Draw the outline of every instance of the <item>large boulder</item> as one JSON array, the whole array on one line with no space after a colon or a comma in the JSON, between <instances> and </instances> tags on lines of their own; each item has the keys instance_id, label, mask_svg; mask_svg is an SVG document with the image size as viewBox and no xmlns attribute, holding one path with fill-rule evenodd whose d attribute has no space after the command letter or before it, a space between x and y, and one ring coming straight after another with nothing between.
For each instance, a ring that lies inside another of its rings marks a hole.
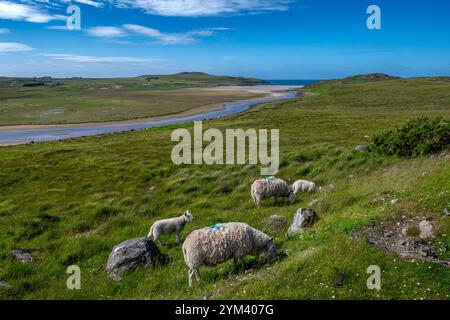
<instances>
[{"instance_id":1,"label":"large boulder","mask_svg":"<svg viewBox=\"0 0 450 320\"><path fill-rule=\"evenodd\" d=\"M138 238L134 239L128 240L114 247L109 257L107 264L107 270L108 276L115 280L120 281L125 273L134 271L138 268L152 268L159 264L163 264L168 260L166 255L162 255L155 243L150 238Z\"/></svg>"},{"instance_id":2,"label":"large boulder","mask_svg":"<svg viewBox=\"0 0 450 320\"><path fill-rule=\"evenodd\" d=\"M301 231L304 227L308 227L313 225L316 220L317 216L315 211L311 209L305 208L302 208L298 209L294 216L294 219L292 224L289 228L288 230L288 234L294 234Z\"/></svg>"}]
</instances>

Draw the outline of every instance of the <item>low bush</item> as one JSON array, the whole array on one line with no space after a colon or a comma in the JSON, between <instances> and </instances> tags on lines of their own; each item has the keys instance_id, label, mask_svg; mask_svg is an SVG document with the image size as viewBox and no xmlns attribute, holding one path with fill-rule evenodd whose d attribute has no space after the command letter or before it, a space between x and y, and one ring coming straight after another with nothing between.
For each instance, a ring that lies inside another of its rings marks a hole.
<instances>
[{"instance_id":1,"label":"low bush","mask_svg":"<svg viewBox=\"0 0 450 320\"><path fill-rule=\"evenodd\" d=\"M383 132L374 136L369 147L370 151L376 152L381 154L390 155L396 155L406 157L420 156L438 152L450 147L450 119L419 117L411 120L401 127L396 129Z\"/></svg>"}]
</instances>

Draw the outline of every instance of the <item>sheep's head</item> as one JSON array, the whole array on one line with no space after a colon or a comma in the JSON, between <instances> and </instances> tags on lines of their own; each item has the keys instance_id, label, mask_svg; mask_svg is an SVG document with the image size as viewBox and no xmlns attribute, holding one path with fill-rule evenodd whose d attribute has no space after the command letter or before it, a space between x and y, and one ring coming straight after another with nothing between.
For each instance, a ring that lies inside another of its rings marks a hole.
<instances>
[{"instance_id":1,"label":"sheep's head","mask_svg":"<svg viewBox=\"0 0 450 320\"><path fill-rule=\"evenodd\" d=\"M193 216L189 211L188 209L183 215L184 220L187 222L191 221L193 220Z\"/></svg>"},{"instance_id":2,"label":"sheep's head","mask_svg":"<svg viewBox=\"0 0 450 320\"><path fill-rule=\"evenodd\" d=\"M264 249L263 248L263 253L264 255L272 260L275 259L276 255L276 246L272 237L268 242Z\"/></svg>"},{"instance_id":3,"label":"sheep's head","mask_svg":"<svg viewBox=\"0 0 450 320\"><path fill-rule=\"evenodd\" d=\"M293 204L295 202L296 196L292 190L291 190L288 196L289 203Z\"/></svg>"}]
</instances>

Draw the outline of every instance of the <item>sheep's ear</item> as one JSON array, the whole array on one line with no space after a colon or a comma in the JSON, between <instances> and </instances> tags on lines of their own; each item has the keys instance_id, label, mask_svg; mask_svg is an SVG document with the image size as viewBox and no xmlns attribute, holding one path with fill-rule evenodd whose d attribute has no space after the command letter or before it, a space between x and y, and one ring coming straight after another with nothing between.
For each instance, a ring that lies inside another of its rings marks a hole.
<instances>
[{"instance_id":1,"label":"sheep's ear","mask_svg":"<svg viewBox=\"0 0 450 320\"><path fill-rule=\"evenodd\" d=\"M274 238L272 237L271 236L270 241L272 241L273 243Z\"/></svg>"}]
</instances>

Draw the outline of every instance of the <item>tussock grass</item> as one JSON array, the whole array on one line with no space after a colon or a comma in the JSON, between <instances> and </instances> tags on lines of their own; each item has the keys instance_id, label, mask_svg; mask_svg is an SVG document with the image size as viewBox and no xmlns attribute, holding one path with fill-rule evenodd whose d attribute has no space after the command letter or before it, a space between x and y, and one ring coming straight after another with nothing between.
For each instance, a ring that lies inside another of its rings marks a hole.
<instances>
[{"instance_id":1,"label":"tussock grass","mask_svg":"<svg viewBox=\"0 0 450 320\"><path fill-rule=\"evenodd\" d=\"M203 297L222 299L244 298L257 299L448 299L450 284L450 269L429 262L405 261L380 251L353 235L369 226L403 216L433 216L439 223L439 233L437 237L443 256L448 256L450 244L448 219L440 214L449 203L450 166L448 158L436 156L406 159L353 151L355 144L363 144L375 134L403 123L412 117L428 114L448 117L450 113L449 101L450 83L447 79L412 79L332 84L325 83L309 90L320 93L289 102L268 104L236 116L204 123L205 128L280 128L282 164L278 176L286 180L303 178L315 181L324 188L319 193L299 195L294 206L282 201L267 200L256 210L250 196L250 185L259 175L259 167L250 165L240 166L174 166L170 159L171 148L170 135L175 126L155 128L149 130L11 147L0 149L0 279L13 285L13 290L0 289L0 297L10 299L199 299ZM317 224L301 234L290 237L274 232L279 250L287 254L271 264L254 255L244 260L247 271L232 277L230 262L211 268L201 268L202 284L190 289L187 285L187 272L180 246L175 245L174 236L162 238L166 245L160 249L174 259L168 265L151 270L139 270L118 283L107 278L105 271L106 261L113 246L127 239L146 235L154 220L176 216L188 208L194 215L194 221L187 225L183 238L190 231L220 222L243 221L265 231L267 217L275 213L291 221L296 210L316 199L317 203L311 206L320 215ZM66 267L72 264L80 265L82 272L82 290L66 290ZM382 291L371 291L366 288L367 266L376 264L382 269ZM34 263L22 264L11 259L7 253L15 248L32 250ZM397 203L390 203L395 196Z\"/></svg>"}]
</instances>

